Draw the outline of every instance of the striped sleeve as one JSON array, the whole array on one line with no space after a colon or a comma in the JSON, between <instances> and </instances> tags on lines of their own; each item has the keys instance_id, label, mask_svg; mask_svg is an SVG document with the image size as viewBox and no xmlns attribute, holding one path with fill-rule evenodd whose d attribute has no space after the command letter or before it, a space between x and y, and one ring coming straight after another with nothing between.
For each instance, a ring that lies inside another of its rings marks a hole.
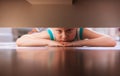
<instances>
[{"instance_id":1,"label":"striped sleeve","mask_svg":"<svg viewBox=\"0 0 120 76\"><path fill-rule=\"evenodd\" d=\"M49 28L48 27L47 31L49 35L51 40L56 40L54 38L53 31Z\"/></svg>"},{"instance_id":2,"label":"striped sleeve","mask_svg":"<svg viewBox=\"0 0 120 76\"><path fill-rule=\"evenodd\" d=\"M83 28L81 28L83 27L79 28L79 36L80 40L83 40Z\"/></svg>"}]
</instances>

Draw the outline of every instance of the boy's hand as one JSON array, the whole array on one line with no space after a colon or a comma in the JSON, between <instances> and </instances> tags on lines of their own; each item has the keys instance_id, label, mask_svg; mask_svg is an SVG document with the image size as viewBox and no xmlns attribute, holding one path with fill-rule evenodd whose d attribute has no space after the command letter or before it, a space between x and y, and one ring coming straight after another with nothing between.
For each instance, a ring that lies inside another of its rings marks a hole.
<instances>
[{"instance_id":1,"label":"boy's hand","mask_svg":"<svg viewBox=\"0 0 120 76\"><path fill-rule=\"evenodd\" d=\"M72 41L74 42L61 42L61 44L62 44L66 47L79 47L77 46L81 47L82 45L81 46L79 42L79 46L77 41Z\"/></svg>"},{"instance_id":2,"label":"boy's hand","mask_svg":"<svg viewBox=\"0 0 120 76\"><path fill-rule=\"evenodd\" d=\"M78 45L77 41L69 42L63 42L51 41L52 42L48 43L48 46L57 47L74 47L83 46L79 44L78 46L77 43Z\"/></svg>"},{"instance_id":3,"label":"boy's hand","mask_svg":"<svg viewBox=\"0 0 120 76\"><path fill-rule=\"evenodd\" d=\"M64 45L64 47L71 47L75 46L71 43L73 42L62 42L60 43Z\"/></svg>"},{"instance_id":4,"label":"boy's hand","mask_svg":"<svg viewBox=\"0 0 120 76\"><path fill-rule=\"evenodd\" d=\"M55 47L63 47L64 45L62 43L54 41L50 41L52 42L48 43L48 46Z\"/></svg>"}]
</instances>

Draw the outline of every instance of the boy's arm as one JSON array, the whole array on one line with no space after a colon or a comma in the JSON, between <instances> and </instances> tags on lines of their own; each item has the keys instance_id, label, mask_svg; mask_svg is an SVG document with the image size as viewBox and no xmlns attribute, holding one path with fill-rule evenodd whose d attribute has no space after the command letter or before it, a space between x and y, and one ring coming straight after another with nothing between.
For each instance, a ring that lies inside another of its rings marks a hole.
<instances>
[{"instance_id":1,"label":"boy's arm","mask_svg":"<svg viewBox=\"0 0 120 76\"><path fill-rule=\"evenodd\" d=\"M98 47L96 46L101 47L111 47L116 45L116 41L110 37L106 35L98 33L94 31L90 30L86 28L85 28L83 32L83 36L84 40L81 40L70 43L70 45L75 46L91 46Z\"/></svg>"},{"instance_id":2,"label":"boy's arm","mask_svg":"<svg viewBox=\"0 0 120 76\"><path fill-rule=\"evenodd\" d=\"M43 32L31 34L27 34L22 36L21 38L17 39L16 44L19 46L63 46L57 42L53 41L51 41L49 36L47 32L48 31L43 31Z\"/></svg>"}]
</instances>

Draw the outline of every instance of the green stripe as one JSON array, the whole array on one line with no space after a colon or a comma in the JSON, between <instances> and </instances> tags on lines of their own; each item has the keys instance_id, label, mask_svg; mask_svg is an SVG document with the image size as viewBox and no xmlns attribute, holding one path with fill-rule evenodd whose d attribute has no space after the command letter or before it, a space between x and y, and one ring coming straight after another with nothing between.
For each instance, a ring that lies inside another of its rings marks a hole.
<instances>
[{"instance_id":1,"label":"green stripe","mask_svg":"<svg viewBox=\"0 0 120 76\"><path fill-rule=\"evenodd\" d=\"M83 35L83 28L80 28L79 35L81 40L84 38L82 37Z\"/></svg>"},{"instance_id":2,"label":"green stripe","mask_svg":"<svg viewBox=\"0 0 120 76\"><path fill-rule=\"evenodd\" d=\"M49 29L47 29L47 31L49 35L51 40L54 40L53 34L51 30Z\"/></svg>"}]
</instances>

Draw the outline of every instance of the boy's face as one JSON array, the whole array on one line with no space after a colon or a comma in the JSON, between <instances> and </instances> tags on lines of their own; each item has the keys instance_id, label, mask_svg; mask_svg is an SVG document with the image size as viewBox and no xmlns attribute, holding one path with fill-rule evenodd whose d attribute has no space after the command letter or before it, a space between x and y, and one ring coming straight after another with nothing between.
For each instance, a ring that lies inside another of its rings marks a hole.
<instances>
[{"instance_id":1,"label":"boy's face","mask_svg":"<svg viewBox=\"0 0 120 76\"><path fill-rule=\"evenodd\" d=\"M74 40L74 39L76 35L77 28L52 28L53 31L55 36L56 41L66 42L70 42L70 41Z\"/></svg>"}]
</instances>

